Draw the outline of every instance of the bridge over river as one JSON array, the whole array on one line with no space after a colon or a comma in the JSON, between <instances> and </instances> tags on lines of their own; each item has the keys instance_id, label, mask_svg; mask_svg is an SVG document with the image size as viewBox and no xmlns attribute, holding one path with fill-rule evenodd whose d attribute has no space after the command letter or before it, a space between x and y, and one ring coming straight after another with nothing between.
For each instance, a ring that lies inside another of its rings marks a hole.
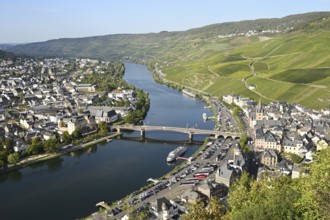
<instances>
[{"instance_id":1,"label":"bridge over river","mask_svg":"<svg viewBox=\"0 0 330 220\"><path fill-rule=\"evenodd\" d=\"M143 139L145 136L145 132L148 131L170 131L175 132L184 133L189 135L189 140L192 140L194 134L198 134L213 135L217 138L222 136L225 138L230 137L234 139L237 138L241 137L241 133L230 132L226 132L213 130L208 130L193 128L172 127L164 126L158 126L140 125L142 126L134 125L116 125L112 127L112 129L118 131L116 132L121 133L123 131L139 131Z\"/></svg>"}]
</instances>

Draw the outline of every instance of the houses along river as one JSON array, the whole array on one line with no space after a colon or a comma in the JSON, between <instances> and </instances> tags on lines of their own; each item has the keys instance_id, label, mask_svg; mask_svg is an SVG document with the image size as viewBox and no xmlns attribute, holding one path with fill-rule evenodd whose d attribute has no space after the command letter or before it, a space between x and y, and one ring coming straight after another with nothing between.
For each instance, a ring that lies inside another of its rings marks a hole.
<instances>
[{"instance_id":1,"label":"houses along river","mask_svg":"<svg viewBox=\"0 0 330 220\"><path fill-rule=\"evenodd\" d=\"M154 131L156 132L146 132L146 141L133 140L139 138L139 132L125 133L123 139L116 139L111 142L97 145L85 150L79 151L16 171L0 175L0 219L35 219L74 219L84 217L97 210L95 204L100 201L111 203L124 197L130 193L144 186L148 177L159 178L171 170L173 166L167 165L166 158L169 152L185 142L188 142L188 135L179 133ZM154 82L151 72L143 65L126 63L125 80L129 83L148 92L151 102L151 106L144 123L150 125L158 125L184 127L194 127L206 129L213 129L214 123L210 121L204 123L201 115L205 112L210 115L210 111L204 108L205 104L197 99L191 98L171 88ZM201 143L188 144L187 156L192 155ZM193 140L202 141L206 136L195 136Z\"/></svg>"}]
</instances>

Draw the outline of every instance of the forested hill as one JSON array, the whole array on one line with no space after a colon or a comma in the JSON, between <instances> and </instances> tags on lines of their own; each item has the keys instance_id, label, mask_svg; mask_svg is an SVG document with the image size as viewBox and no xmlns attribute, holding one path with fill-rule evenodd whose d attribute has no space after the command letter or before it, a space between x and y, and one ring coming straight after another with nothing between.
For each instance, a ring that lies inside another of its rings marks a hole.
<instances>
[{"instance_id":1,"label":"forested hill","mask_svg":"<svg viewBox=\"0 0 330 220\"><path fill-rule=\"evenodd\" d=\"M16 55L14 53L8 52L1 50L0 51L0 59L9 59L7 58L12 59L16 57Z\"/></svg>"},{"instance_id":2,"label":"forested hill","mask_svg":"<svg viewBox=\"0 0 330 220\"><path fill-rule=\"evenodd\" d=\"M18 45L9 49L15 53L48 56L81 57L89 57L109 59L116 59L124 56L128 56L157 58L157 55L167 51L175 50L179 48L183 48L187 50L194 47L198 41L218 37L216 36L238 33L245 33L250 30L262 31L269 30L279 30L282 34L288 31L298 31L307 27L309 23L317 21L330 16L330 12L315 12L303 14L293 15L282 18L250 20L246 21L221 23L179 32L170 32L164 31L159 33L139 34L123 34L99 36L80 38L66 38L46 41L46 42L33 43L22 45Z\"/></svg>"}]
</instances>

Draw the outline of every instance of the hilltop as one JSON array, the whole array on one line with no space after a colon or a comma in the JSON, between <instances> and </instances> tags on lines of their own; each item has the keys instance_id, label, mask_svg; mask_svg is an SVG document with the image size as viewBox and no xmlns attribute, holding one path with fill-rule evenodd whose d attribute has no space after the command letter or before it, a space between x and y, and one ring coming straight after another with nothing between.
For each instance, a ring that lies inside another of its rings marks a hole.
<instances>
[{"instance_id":1,"label":"hilltop","mask_svg":"<svg viewBox=\"0 0 330 220\"><path fill-rule=\"evenodd\" d=\"M300 103L313 108L330 107L329 93L330 75L328 70L330 61L328 53L330 45L327 44L330 34L330 12L315 12L296 15L292 15L282 18L252 20L209 25L204 27L178 32L167 32L140 34L123 34L78 38L71 38L51 40L44 42L21 45L10 48L12 52L43 56L88 57L103 59L119 59L142 60L152 63L159 63L158 67L168 81L195 88L219 96L231 93L236 93L240 95L267 102L275 100L280 101L288 101L292 103Z\"/></svg>"},{"instance_id":2,"label":"hilltop","mask_svg":"<svg viewBox=\"0 0 330 220\"><path fill-rule=\"evenodd\" d=\"M304 14L293 15L282 18L267 19L249 20L237 22L228 22L219 24L215 24L179 32L171 32L163 31L159 33L137 34L121 34L98 36L79 38L66 38L51 40L44 42L17 45L8 50L17 53L23 53L35 55L52 56L72 56L76 57L83 56L113 59L125 56L143 55L150 56L156 55L160 46L162 50L167 49L171 49L177 46L183 46L178 43L185 40L205 40L216 37L222 34L228 34L242 32L246 32L250 30L267 30L269 29L284 30L288 28L299 29L307 23L313 21L329 16L330 12L317 12Z\"/></svg>"}]
</instances>

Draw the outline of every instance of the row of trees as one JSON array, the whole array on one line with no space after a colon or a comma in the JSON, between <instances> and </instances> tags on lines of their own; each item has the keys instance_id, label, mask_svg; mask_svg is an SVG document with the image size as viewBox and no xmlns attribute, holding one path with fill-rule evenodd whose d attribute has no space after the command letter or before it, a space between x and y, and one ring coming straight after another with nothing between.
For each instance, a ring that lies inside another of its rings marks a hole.
<instances>
[{"instance_id":1,"label":"row of trees","mask_svg":"<svg viewBox=\"0 0 330 220\"><path fill-rule=\"evenodd\" d=\"M316 161L303 169L310 171L298 179L291 179L291 177L283 176L276 179L267 179L256 181L250 177L247 173L244 173L238 181L230 189L226 207L216 199L211 199L209 203L209 208L204 208L203 204L199 203L189 208L189 214L184 215L184 219L263 219L316 219L330 219L330 205L329 201L330 195L330 148L320 151L316 156Z\"/></svg>"},{"instance_id":2,"label":"row of trees","mask_svg":"<svg viewBox=\"0 0 330 220\"><path fill-rule=\"evenodd\" d=\"M13 140L9 137L8 137L4 139L0 138L0 167L2 167L7 163L11 163L9 164L15 163L16 159L18 158L19 161L19 154L14 154L13 144Z\"/></svg>"},{"instance_id":3,"label":"row of trees","mask_svg":"<svg viewBox=\"0 0 330 220\"><path fill-rule=\"evenodd\" d=\"M44 152L49 153L54 152L60 148L60 144L59 140L55 139L51 139L43 141L42 141L40 137L35 137L31 142L27 149L22 152L14 152L12 140L11 138L6 138L5 141L0 140L0 167L3 167L6 163L11 164L17 164L20 160L22 158L32 155L38 154Z\"/></svg>"},{"instance_id":4,"label":"row of trees","mask_svg":"<svg viewBox=\"0 0 330 220\"><path fill-rule=\"evenodd\" d=\"M14 152L12 140L11 138L7 138L4 140L0 139L0 167L2 167L6 164L15 164L19 163L20 159L24 158L28 156L35 155L42 153L50 153L59 152L61 149L61 144L69 144L79 142L81 142L83 137L81 129L77 129L70 135L66 130L61 136L54 139L43 140L39 137L33 138L28 147L24 151L20 152ZM90 139L99 137L107 135L109 131L107 124L104 122L100 122L98 125L98 132L90 137L85 137Z\"/></svg>"}]
</instances>

